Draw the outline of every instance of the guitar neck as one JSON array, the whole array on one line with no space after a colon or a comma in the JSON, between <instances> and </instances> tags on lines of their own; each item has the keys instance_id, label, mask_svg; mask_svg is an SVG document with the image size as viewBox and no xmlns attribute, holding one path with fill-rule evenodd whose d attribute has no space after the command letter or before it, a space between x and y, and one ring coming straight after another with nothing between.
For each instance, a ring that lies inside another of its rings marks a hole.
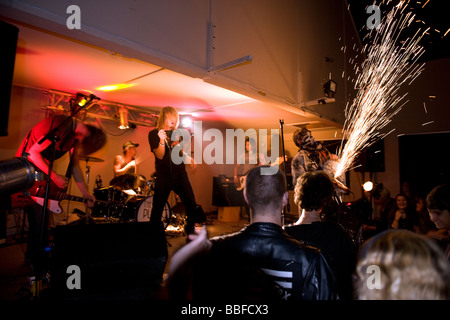
<instances>
[{"instance_id":1,"label":"guitar neck","mask_svg":"<svg viewBox=\"0 0 450 320\"><path fill-rule=\"evenodd\" d=\"M50 190L49 199L54 200L62 201L63 200L69 200L79 202L87 203L90 199L72 195L65 193L65 190L58 188L51 180L51 185ZM45 197L45 193L46 181L42 182L37 182L29 189L30 195L37 197L43 198ZM111 204L118 204L115 202L111 202L96 200L94 205L108 206Z\"/></svg>"},{"instance_id":2,"label":"guitar neck","mask_svg":"<svg viewBox=\"0 0 450 320\"><path fill-rule=\"evenodd\" d=\"M79 202L87 203L90 199L85 198L77 196L71 195L65 193L59 192L56 200L62 201L63 200L69 200ZM95 203L97 205L106 205L109 203L105 201L96 200Z\"/></svg>"}]
</instances>

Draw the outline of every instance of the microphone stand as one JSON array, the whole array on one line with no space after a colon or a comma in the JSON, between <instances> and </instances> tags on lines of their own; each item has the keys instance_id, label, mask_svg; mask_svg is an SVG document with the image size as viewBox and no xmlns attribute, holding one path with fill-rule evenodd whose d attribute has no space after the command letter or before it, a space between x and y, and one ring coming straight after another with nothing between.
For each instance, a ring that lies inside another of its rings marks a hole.
<instances>
[{"instance_id":1,"label":"microphone stand","mask_svg":"<svg viewBox=\"0 0 450 320\"><path fill-rule=\"evenodd\" d=\"M69 116L56 127L47 133L37 144L42 144L46 140L51 140L50 151L50 159L48 159L48 169L46 183L45 193L42 211L42 216L40 228L39 241L38 251L39 253L39 268L35 268L35 293L37 296L40 291L39 285L40 281L41 263L40 254L44 255L43 251L42 253L43 236L45 229L47 225L46 221L47 217L47 211L50 189L51 175L53 168L55 153L56 143L59 139L58 132L60 128L71 120L77 113L91 104L92 100L99 98L92 94L88 98L87 102L82 106L72 111L70 116Z\"/></svg>"},{"instance_id":2,"label":"microphone stand","mask_svg":"<svg viewBox=\"0 0 450 320\"><path fill-rule=\"evenodd\" d=\"M283 130L284 120L282 119L279 120L280 124L281 135L282 145L283 161L285 176L287 176L287 168L285 156L284 134ZM289 200L284 208L283 207L282 214L282 226L284 225L285 219L285 211L290 212L290 207Z\"/></svg>"}]
</instances>

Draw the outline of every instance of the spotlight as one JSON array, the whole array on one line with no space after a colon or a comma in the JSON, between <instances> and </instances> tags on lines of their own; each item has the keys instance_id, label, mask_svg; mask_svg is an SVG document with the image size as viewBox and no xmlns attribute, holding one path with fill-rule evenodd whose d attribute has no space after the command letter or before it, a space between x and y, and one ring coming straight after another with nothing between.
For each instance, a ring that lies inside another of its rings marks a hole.
<instances>
[{"instance_id":1,"label":"spotlight","mask_svg":"<svg viewBox=\"0 0 450 320\"><path fill-rule=\"evenodd\" d=\"M129 128L128 119L128 112L126 108L122 107L120 107L119 110L119 129L127 129Z\"/></svg>"},{"instance_id":2,"label":"spotlight","mask_svg":"<svg viewBox=\"0 0 450 320\"><path fill-rule=\"evenodd\" d=\"M372 191L373 187L373 183L370 181L368 181L364 183L363 186L363 190L367 192Z\"/></svg>"},{"instance_id":3,"label":"spotlight","mask_svg":"<svg viewBox=\"0 0 450 320\"><path fill-rule=\"evenodd\" d=\"M77 95L77 104L78 106L83 107L87 102L87 100L85 96L82 96L78 97Z\"/></svg>"},{"instance_id":4,"label":"spotlight","mask_svg":"<svg viewBox=\"0 0 450 320\"><path fill-rule=\"evenodd\" d=\"M77 92L79 93L76 93L75 97L71 102L73 101L74 102L74 106L83 107L88 103L90 103L94 100L101 100L100 98L91 93L87 94L81 92Z\"/></svg>"},{"instance_id":5,"label":"spotlight","mask_svg":"<svg viewBox=\"0 0 450 320\"><path fill-rule=\"evenodd\" d=\"M181 116L180 123L181 121L181 126L185 128L191 128L193 124L193 122L191 116L187 115L183 115L185 116Z\"/></svg>"},{"instance_id":6,"label":"spotlight","mask_svg":"<svg viewBox=\"0 0 450 320\"><path fill-rule=\"evenodd\" d=\"M335 93L336 93L337 83L334 81L330 79L329 81L324 84L324 92L327 97L332 98L333 98Z\"/></svg>"}]
</instances>

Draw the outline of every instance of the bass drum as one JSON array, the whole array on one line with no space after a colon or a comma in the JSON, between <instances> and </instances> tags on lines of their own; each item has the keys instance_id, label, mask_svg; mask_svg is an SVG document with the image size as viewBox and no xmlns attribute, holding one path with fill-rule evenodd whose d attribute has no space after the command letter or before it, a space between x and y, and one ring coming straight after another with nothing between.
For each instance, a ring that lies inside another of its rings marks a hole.
<instances>
[{"instance_id":1,"label":"bass drum","mask_svg":"<svg viewBox=\"0 0 450 320\"><path fill-rule=\"evenodd\" d=\"M149 222L153 205L153 196L145 197L135 196L127 200L124 207L123 217L125 222ZM172 211L167 201L162 212L161 219L165 229L168 225L171 217Z\"/></svg>"},{"instance_id":2,"label":"bass drum","mask_svg":"<svg viewBox=\"0 0 450 320\"><path fill-rule=\"evenodd\" d=\"M97 217L102 217L109 218L120 219L121 212L121 208L122 204L126 201L127 195L122 191L112 186L94 190L94 195L96 200L105 201L110 204L115 202L115 205L104 206L97 204L95 204L92 210L92 216Z\"/></svg>"}]
</instances>

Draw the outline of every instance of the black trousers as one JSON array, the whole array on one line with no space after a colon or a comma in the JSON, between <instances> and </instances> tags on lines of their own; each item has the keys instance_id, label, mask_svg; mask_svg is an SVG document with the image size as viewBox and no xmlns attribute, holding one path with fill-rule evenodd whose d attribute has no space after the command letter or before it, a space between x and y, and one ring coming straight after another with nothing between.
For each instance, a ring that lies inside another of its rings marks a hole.
<instances>
[{"instance_id":1,"label":"black trousers","mask_svg":"<svg viewBox=\"0 0 450 320\"><path fill-rule=\"evenodd\" d=\"M32 201L24 208L27 216L29 229L27 246L26 257L30 262L34 269L35 273L39 274L43 273L48 266L48 253L45 252L45 248L49 245L49 235L48 231L49 215L51 214L48 210L45 215L45 220L44 222L43 206L42 206Z\"/></svg>"},{"instance_id":2,"label":"black trousers","mask_svg":"<svg viewBox=\"0 0 450 320\"><path fill-rule=\"evenodd\" d=\"M180 172L164 174L156 172L155 178L156 177L154 194L153 199L153 204L150 221L161 221L162 212L165 204L166 203L171 191L174 191L180 198L186 209L186 223L185 230L187 234L191 233L194 229L196 221L196 203L194 193L187 174L184 170L184 172Z\"/></svg>"}]
</instances>

